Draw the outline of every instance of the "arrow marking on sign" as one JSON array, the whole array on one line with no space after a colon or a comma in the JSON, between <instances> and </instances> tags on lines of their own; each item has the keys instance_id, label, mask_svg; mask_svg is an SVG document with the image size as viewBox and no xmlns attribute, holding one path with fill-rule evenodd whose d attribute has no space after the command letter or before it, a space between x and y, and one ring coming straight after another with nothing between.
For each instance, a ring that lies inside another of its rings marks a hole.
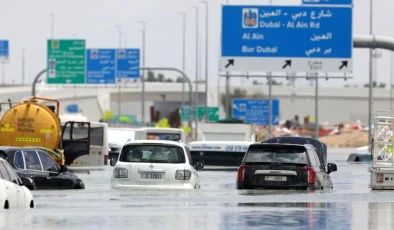
<instances>
[{"instance_id":1,"label":"arrow marking on sign","mask_svg":"<svg viewBox=\"0 0 394 230\"><path fill-rule=\"evenodd\" d=\"M282 69L284 69L288 66L291 67L291 62L293 61L289 60L286 60L285 63L285 65L283 65Z\"/></svg>"},{"instance_id":2,"label":"arrow marking on sign","mask_svg":"<svg viewBox=\"0 0 394 230\"><path fill-rule=\"evenodd\" d=\"M231 65L234 66L234 59L229 59L228 62L228 64L224 67L227 68Z\"/></svg>"},{"instance_id":3,"label":"arrow marking on sign","mask_svg":"<svg viewBox=\"0 0 394 230\"><path fill-rule=\"evenodd\" d=\"M341 69L345 67L348 67L348 61L342 61L341 63L343 64L338 68Z\"/></svg>"}]
</instances>

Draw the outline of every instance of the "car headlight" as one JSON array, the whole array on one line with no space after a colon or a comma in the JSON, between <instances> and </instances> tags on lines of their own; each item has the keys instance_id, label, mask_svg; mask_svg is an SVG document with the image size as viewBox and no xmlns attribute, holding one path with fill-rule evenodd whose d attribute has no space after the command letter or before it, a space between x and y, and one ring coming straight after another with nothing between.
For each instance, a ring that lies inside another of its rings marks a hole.
<instances>
[{"instance_id":1,"label":"car headlight","mask_svg":"<svg viewBox=\"0 0 394 230\"><path fill-rule=\"evenodd\" d=\"M191 171L189 170L176 170L175 179L180 180L189 180L191 177Z\"/></svg>"},{"instance_id":2,"label":"car headlight","mask_svg":"<svg viewBox=\"0 0 394 230\"><path fill-rule=\"evenodd\" d=\"M113 172L114 179L115 178L127 178L128 176L128 172L126 168L115 168Z\"/></svg>"}]
</instances>

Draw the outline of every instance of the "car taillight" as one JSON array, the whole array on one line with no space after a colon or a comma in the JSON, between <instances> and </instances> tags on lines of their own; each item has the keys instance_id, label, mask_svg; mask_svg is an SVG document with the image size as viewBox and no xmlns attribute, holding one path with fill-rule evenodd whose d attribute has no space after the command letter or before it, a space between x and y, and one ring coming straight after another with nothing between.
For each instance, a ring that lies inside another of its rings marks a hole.
<instances>
[{"instance_id":1,"label":"car taillight","mask_svg":"<svg viewBox=\"0 0 394 230\"><path fill-rule=\"evenodd\" d=\"M176 170L175 179L180 180L189 180L191 177L191 171L187 170Z\"/></svg>"},{"instance_id":2,"label":"car taillight","mask_svg":"<svg viewBox=\"0 0 394 230\"><path fill-rule=\"evenodd\" d=\"M377 182L379 183L383 183L384 181L384 175L382 174L377 174Z\"/></svg>"},{"instance_id":3,"label":"car taillight","mask_svg":"<svg viewBox=\"0 0 394 230\"><path fill-rule=\"evenodd\" d=\"M126 168L115 168L113 172L114 179L115 178L127 178L128 176L128 172Z\"/></svg>"},{"instance_id":4,"label":"car taillight","mask_svg":"<svg viewBox=\"0 0 394 230\"><path fill-rule=\"evenodd\" d=\"M303 166L305 167L301 167L298 169L307 170L308 184L314 184L316 179L316 174L312 167L311 167Z\"/></svg>"},{"instance_id":5,"label":"car taillight","mask_svg":"<svg viewBox=\"0 0 394 230\"><path fill-rule=\"evenodd\" d=\"M248 165L241 165L238 170L238 173L237 178L239 182L244 182L244 174L245 168L250 168L254 166Z\"/></svg>"},{"instance_id":6,"label":"car taillight","mask_svg":"<svg viewBox=\"0 0 394 230\"><path fill-rule=\"evenodd\" d=\"M315 170L314 172L313 168L309 167L307 168L308 172L308 184L313 184L315 183L316 175Z\"/></svg>"}]
</instances>

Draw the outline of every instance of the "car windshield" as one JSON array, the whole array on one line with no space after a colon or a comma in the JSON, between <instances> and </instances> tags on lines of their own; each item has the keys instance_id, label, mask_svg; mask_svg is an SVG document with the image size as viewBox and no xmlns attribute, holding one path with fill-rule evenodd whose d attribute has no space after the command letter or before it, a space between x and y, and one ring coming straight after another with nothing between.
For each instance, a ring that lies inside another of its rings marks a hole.
<instances>
[{"instance_id":1,"label":"car windshield","mask_svg":"<svg viewBox=\"0 0 394 230\"><path fill-rule=\"evenodd\" d=\"M307 164L307 157L306 153L305 148L301 147L286 147L280 146L282 147L260 146L254 146L249 148L245 161L247 163L286 163L303 164Z\"/></svg>"},{"instance_id":2,"label":"car windshield","mask_svg":"<svg viewBox=\"0 0 394 230\"><path fill-rule=\"evenodd\" d=\"M169 145L149 145L143 144L145 145L132 145L124 146L120 156L119 161L124 162L137 162L158 163L185 163L185 155L183 150L181 147Z\"/></svg>"}]
</instances>

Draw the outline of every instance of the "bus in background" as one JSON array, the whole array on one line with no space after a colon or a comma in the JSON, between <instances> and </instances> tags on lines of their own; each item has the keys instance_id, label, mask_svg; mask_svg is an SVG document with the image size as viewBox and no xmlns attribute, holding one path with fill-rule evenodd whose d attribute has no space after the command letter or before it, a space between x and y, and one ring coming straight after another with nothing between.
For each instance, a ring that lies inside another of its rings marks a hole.
<instances>
[{"instance_id":1,"label":"bus in background","mask_svg":"<svg viewBox=\"0 0 394 230\"><path fill-rule=\"evenodd\" d=\"M65 164L71 167L82 167L80 166L88 167L103 166L108 164L108 154L109 150L108 145L108 127L106 123L95 122L91 122L84 116L77 114L76 115L70 114L63 115L60 115L61 124L63 132L63 146L65 154Z\"/></svg>"},{"instance_id":2,"label":"bus in background","mask_svg":"<svg viewBox=\"0 0 394 230\"><path fill-rule=\"evenodd\" d=\"M213 166L238 167L242 161L243 158L250 144L255 142L239 141L195 141L189 143L189 147L191 154L193 162L197 165L199 165L202 169L205 165L209 166Z\"/></svg>"},{"instance_id":3,"label":"bus in background","mask_svg":"<svg viewBox=\"0 0 394 230\"><path fill-rule=\"evenodd\" d=\"M147 139L147 135L146 132L140 131L139 128L125 128L113 127L109 127L108 130L108 138L109 152L108 157L109 159L114 158L118 158L120 152L124 144L130 141L135 140L140 140Z\"/></svg>"}]
</instances>

